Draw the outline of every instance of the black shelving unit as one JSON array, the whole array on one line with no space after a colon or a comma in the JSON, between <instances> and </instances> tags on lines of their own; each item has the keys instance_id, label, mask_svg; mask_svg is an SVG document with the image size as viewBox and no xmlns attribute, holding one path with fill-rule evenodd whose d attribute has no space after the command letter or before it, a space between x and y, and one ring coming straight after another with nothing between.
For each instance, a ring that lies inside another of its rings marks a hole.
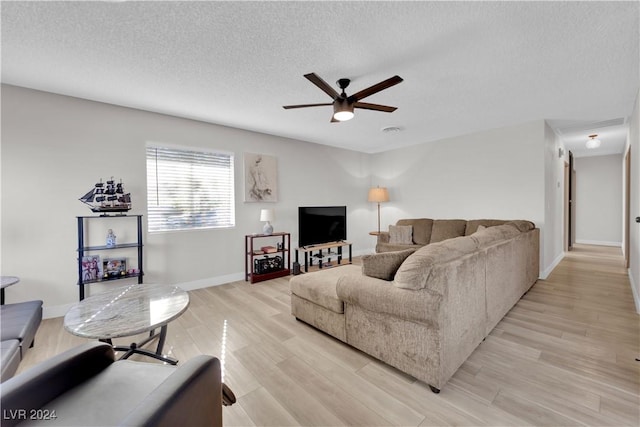
<instances>
[{"instance_id":1,"label":"black shelving unit","mask_svg":"<svg viewBox=\"0 0 640 427\"><path fill-rule=\"evenodd\" d=\"M78 278L79 300L83 300L85 296L85 285L93 283L133 278L137 278L139 284L143 284L143 250L142 227L142 215L114 215L112 216L81 216L77 217L78 255ZM118 277L100 278L93 280L84 280L82 268L82 259L88 252L103 251L112 251L127 248L137 248L137 273L123 275ZM131 242L114 245L109 247L105 245L95 246L85 246L85 230L88 226L88 222L92 220L105 220L114 221L122 219L137 219L137 242Z\"/></svg>"}]
</instances>

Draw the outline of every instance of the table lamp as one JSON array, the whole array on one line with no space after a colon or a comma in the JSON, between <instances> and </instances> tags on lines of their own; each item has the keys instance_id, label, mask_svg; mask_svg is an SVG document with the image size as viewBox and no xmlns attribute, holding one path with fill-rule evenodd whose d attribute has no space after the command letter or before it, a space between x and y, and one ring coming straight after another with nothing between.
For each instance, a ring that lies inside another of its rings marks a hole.
<instances>
[{"instance_id":1,"label":"table lamp","mask_svg":"<svg viewBox=\"0 0 640 427\"><path fill-rule=\"evenodd\" d=\"M273 233L273 226L269 222L274 220L274 213L273 209L262 209L261 212L260 217L260 221L266 222L263 228L263 234L269 235Z\"/></svg>"},{"instance_id":2,"label":"table lamp","mask_svg":"<svg viewBox=\"0 0 640 427\"><path fill-rule=\"evenodd\" d=\"M377 202L378 218L378 233L380 233L380 202L389 202L389 197L388 193L387 188L383 187L382 188L378 186L369 190L368 197L368 202Z\"/></svg>"}]
</instances>

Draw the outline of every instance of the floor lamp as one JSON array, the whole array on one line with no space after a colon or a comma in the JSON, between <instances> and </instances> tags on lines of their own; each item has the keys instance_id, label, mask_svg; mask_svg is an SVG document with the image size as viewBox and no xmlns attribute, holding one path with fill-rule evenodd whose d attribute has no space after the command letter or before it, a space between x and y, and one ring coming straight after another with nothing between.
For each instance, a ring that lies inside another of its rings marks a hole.
<instances>
[{"instance_id":1,"label":"floor lamp","mask_svg":"<svg viewBox=\"0 0 640 427\"><path fill-rule=\"evenodd\" d=\"M380 202L389 202L389 197L388 193L387 188L383 187L382 188L378 186L369 190L368 197L368 202L377 202L378 218L378 235L380 232Z\"/></svg>"}]
</instances>

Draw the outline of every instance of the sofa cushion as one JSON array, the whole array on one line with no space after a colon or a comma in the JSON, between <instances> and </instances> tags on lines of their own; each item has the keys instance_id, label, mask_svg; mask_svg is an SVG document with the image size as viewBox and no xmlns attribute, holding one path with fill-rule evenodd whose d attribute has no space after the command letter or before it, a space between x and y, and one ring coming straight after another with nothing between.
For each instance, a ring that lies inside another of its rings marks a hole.
<instances>
[{"instance_id":1,"label":"sofa cushion","mask_svg":"<svg viewBox=\"0 0 640 427\"><path fill-rule=\"evenodd\" d=\"M467 222L466 220L447 219L445 220L434 220L430 239L429 243L434 243L457 237L464 236Z\"/></svg>"},{"instance_id":2,"label":"sofa cushion","mask_svg":"<svg viewBox=\"0 0 640 427\"><path fill-rule=\"evenodd\" d=\"M173 366L160 364L146 363L142 369L139 362L124 360L110 364L105 369L47 403L46 408L55 408L57 418L53 421L48 421L48 425L67 426L112 426L119 425L123 417L135 410L152 391L157 388L177 369ZM106 390L117 391L110 393Z\"/></svg>"},{"instance_id":3,"label":"sofa cushion","mask_svg":"<svg viewBox=\"0 0 640 427\"><path fill-rule=\"evenodd\" d=\"M488 219L477 219L475 220L471 220L467 221L465 232L465 236L468 236L476 232L479 226L481 225L485 227L491 227L505 224L507 221L506 220Z\"/></svg>"},{"instance_id":4,"label":"sofa cushion","mask_svg":"<svg viewBox=\"0 0 640 427\"><path fill-rule=\"evenodd\" d=\"M519 231L524 232L531 230L535 228L535 224L533 222L526 220L512 220L510 221L505 224L510 225L511 225L517 228Z\"/></svg>"},{"instance_id":5,"label":"sofa cushion","mask_svg":"<svg viewBox=\"0 0 640 427\"><path fill-rule=\"evenodd\" d=\"M407 257L417 250L412 248L407 250L381 253L366 255L362 256L362 274L367 276L389 281L393 280L397 270Z\"/></svg>"},{"instance_id":6,"label":"sofa cushion","mask_svg":"<svg viewBox=\"0 0 640 427\"><path fill-rule=\"evenodd\" d=\"M29 301L4 305L0 307L0 340L18 339L21 343L21 346L28 346L32 343L42 319L42 306L43 302L40 300Z\"/></svg>"},{"instance_id":7,"label":"sofa cushion","mask_svg":"<svg viewBox=\"0 0 640 427\"><path fill-rule=\"evenodd\" d=\"M412 234L413 230L412 226L407 226L389 225L389 244L413 244Z\"/></svg>"},{"instance_id":8,"label":"sofa cushion","mask_svg":"<svg viewBox=\"0 0 640 427\"><path fill-rule=\"evenodd\" d=\"M360 266L352 265L345 265L345 266L323 269L315 272L307 273L292 277L290 281L290 288L292 293L303 299L307 300L336 313L344 313L344 303L338 297L336 291L336 283L341 276L348 275L362 275L362 270Z\"/></svg>"},{"instance_id":9,"label":"sofa cushion","mask_svg":"<svg viewBox=\"0 0 640 427\"><path fill-rule=\"evenodd\" d=\"M376 248L376 253L393 252L401 251L409 249L419 249L425 245L419 245L415 244L411 245L392 245L388 243L377 243Z\"/></svg>"},{"instance_id":10,"label":"sofa cushion","mask_svg":"<svg viewBox=\"0 0 640 427\"><path fill-rule=\"evenodd\" d=\"M417 219L402 219L397 221L396 225L411 225L413 228L413 243L420 245L425 245L429 243L431 239L432 228L433 224L433 219L423 218Z\"/></svg>"},{"instance_id":11,"label":"sofa cushion","mask_svg":"<svg viewBox=\"0 0 640 427\"><path fill-rule=\"evenodd\" d=\"M479 231L468 237L471 239L477 244L479 248L484 248L492 245L500 241L511 238L521 233L515 226L507 224L491 227Z\"/></svg>"},{"instance_id":12,"label":"sofa cushion","mask_svg":"<svg viewBox=\"0 0 640 427\"><path fill-rule=\"evenodd\" d=\"M0 366L1 364L0 383L12 377L16 372L21 359L20 354L19 342L16 338L15 340L0 341Z\"/></svg>"},{"instance_id":13,"label":"sofa cushion","mask_svg":"<svg viewBox=\"0 0 640 427\"><path fill-rule=\"evenodd\" d=\"M429 279L430 274L434 265L447 262L473 252L478 248L477 242L473 240L471 236L466 237L460 237L425 246L418 250L407 258L397 270L394 280L394 285L401 288L410 289L422 289L426 287Z\"/></svg>"}]
</instances>

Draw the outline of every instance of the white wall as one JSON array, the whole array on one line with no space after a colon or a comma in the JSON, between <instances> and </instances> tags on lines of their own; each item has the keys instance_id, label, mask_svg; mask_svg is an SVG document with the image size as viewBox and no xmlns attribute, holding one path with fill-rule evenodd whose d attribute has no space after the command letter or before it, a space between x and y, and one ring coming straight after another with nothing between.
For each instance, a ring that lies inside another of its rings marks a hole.
<instances>
[{"instance_id":1,"label":"white wall","mask_svg":"<svg viewBox=\"0 0 640 427\"><path fill-rule=\"evenodd\" d=\"M262 230L259 214L261 207L274 207L276 215L275 230L292 232L292 247L297 246L297 205L348 205L348 239L354 243L354 253L369 252L376 242L368 233L376 224L376 208L365 200L370 181L370 159L366 154L105 104L21 88L2 85L1 208L1 274L20 276L21 283L6 290L7 302L38 298L44 300L46 316L61 315L78 298L76 256L76 216L91 215L89 209L78 200L100 178L122 178L133 199L132 214L146 214L146 184L145 143L149 141L196 147L215 148L235 152L236 228L144 235L146 283L183 284L187 289L244 279L244 235ZM243 151L277 156L279 177L279 202L273 204L243 203ZM133 230L113 227L120 239L125 239Z\"/></svg>"},{"instance_id":2,"label":"white wall","mask_svg":"<svg viewBox=\"0 0 640 427\"><path fill-rule=\"evenodd\" d=\"M45 300L45 315L61 315L77 298L75 216L91 214L78 199L101 177L122 178L133 197L132 214L146 214L146 178L144 146L147 141L234 151L236 158L236 228L229 229L145 235L145 282L179 284L189 289L243 279L244 235L262 230L258 212L265 206L276 208L275 229L291 231L293 247L297 241L297 205L348 205L348 238L353 242L355 255L372 251L376 239L367 233L376 227L376 205L366 202L367 188L373 184L389 187L391 201L382 205L382 229L405 217L530 219L541 229L541 275L544 279L562 255L562 159L557 157L558 138L543 120L471 134L371 155L157 114L9 86L2 86L2 147L1 156L2 221L1 274L21 276L21 283L7 290L8 302L36 298ZM270 154L278 158L280 201L274 205L242 203L242 152ZM119 239L132 231L119 230Z\"/></svg>"},{"instance_id":3,"label":"white wall","mask_svg":"<svg viewBox=\"0 0 640 427\"><path fill-rule=\"evenodd\" d=\"M640 313L640 224L635 222L635 218L640 216L640 91L638 91L633 112L629 119L629 128L628 145L631 151L631 160L632 164L631 169L630 226L630 261L629 276L632 287L637 312Z\"/></svg>"},{"instance_id":4,"label":"white wall","mask_svg":"<svg viewBox=\"0 0 640 427\"><path fill-rule=\"evenodd\" d=\"M575 200L576 214L576 243L581 243L612 246L622 246L622 231L621 224L623 216L623 155L615 155L580 157L574 159L574 165L576 173L576 196Z\"/></svg>"},{"instance_id":5,"label":"white wall","mask_svg":"<svg viewBox=\"0 0 640 427\"><path fill-rule=\"evenodd\" d=\"M382 210L382 228L387 228L399 219L415 217L472 219L477 218L526 219L533 221L541 230L541 272L557 254L545 254L545 240L553 238L547 236L547 220L545 210L545 122L540 120L530 123L431 142L412 147L398 149L374 155L372 163L373 183L389 188L390 202L384 204ZM554 224L548 228L554 230Z\"/></svg>"}]
</instances>

